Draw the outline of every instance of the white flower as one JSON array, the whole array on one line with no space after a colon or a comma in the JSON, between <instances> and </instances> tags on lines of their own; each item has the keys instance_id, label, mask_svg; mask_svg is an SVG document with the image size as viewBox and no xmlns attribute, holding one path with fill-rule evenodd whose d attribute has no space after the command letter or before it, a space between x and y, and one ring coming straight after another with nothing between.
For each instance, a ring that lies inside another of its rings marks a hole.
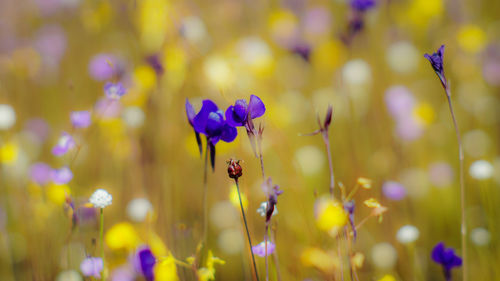
<instances>
[{"instance_id":1,"label":"white flower","mask_svg":"<svg viewBox=\"0 0 500 281\"><path fill-rule=\"evenodd\" d=\"M406 225L401 227L398 231L396 235L397 240L402 244L406 244L414 242L418 239L419 235L419 229L412 225Z\"/></svg>"},{"instance_id":2,"label":"white flower","mask_svg":"<svg viewBox=\"0 0 500 281\"><path fill-rule=\"evenodd\" d=\"M479 246L483 246L488 245L491 239L491 235L489 231L487 229L480 227L473 229L470 236L473 243Z\"/></svg>"},{"instance_id":3,"label":"white flower","mask_svg":"<svg viewBox=\"0 0 500 281\"><path fill-rule=\"evenodd\" d=\"M397 260L397 253L393 246L391 244L387 243L381 243L374 245L371 251L371 254L372 260L374 264L377 268L384 269L388 269L392 268L395 264Z\"/></svg>"},{"instance_id":4,"label":"white flower","mask_svg":"<svg viewBox=\"0 0 500 281\"><path fill-rule=\"evenodd\" d=\"M10 105L6 104L0 104L0 130L6 130L10 128L15 124L16 120L16 114L14 109Z\"/></svg>"},{"instance_id":5,"label":"white flower","mask_svg":"<svg viewBox=\"0 0 500 281\"><path fill-rule=\"evenodd\" d=\"M102 189L97 189L91 196L89 200L90 203L94 205L94 207L99 208L103 208L109 205L111 205L112 201L112 196L106 190Z\"/></svg>"},{"instance_id":6,"label":"white flower","mask_svg":"<svg viewBox=\"0 0 500 281\"><path fill-rule=\"evenodd\" d=\"M479 160L472 163L469 169L469 172L471 176L472 177L479 180L484 180L490 178L493 174L493 167L491 163L485 160Z\"/></svg>"},{"instance_id":7,"label":"white flower","mask_svg":"<svg viewBox=\"0 0 500 281\"><path fill-rule=\"evenodd\" d=\"M262 217L266 216L266 212L268 203L267 201L261 203L259 208L257 209L257 213L259 213ZM274 216L278 214L278 211L276 206L275 205L274 210L272 215Z\"/></svg>"},{"instance_id":8,"label":"white flower","mask_svg":"<svg viewBox=\"0 0 500 281\"><path fill-rule=\"evenodd\" d=\"M148 214L153 211L153 207L151 203L145 198L137 198L130 201L127 206L127 213L130 219L136 222L140 222L144 221Z\"/></svg>"}]
</instances>

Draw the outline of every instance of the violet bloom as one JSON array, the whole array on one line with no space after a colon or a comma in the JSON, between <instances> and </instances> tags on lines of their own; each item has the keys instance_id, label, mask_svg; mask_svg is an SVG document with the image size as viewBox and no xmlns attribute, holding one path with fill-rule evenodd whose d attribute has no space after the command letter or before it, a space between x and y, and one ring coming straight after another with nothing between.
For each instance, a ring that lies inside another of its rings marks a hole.
<instances>
[{"instance_id":1,"label":"violet bloom","mask_svg":"<svg viewBox=\"0 0 500 281\"><path fill-rule=\"evenodd\" d=\"M270 176L264 184L263 183L263 188L266 193L269 194L268 197L266 212L266 224L269 224L271 220L273 214L278 201L278 196L282 194L283 192L278 185L273 185L271 177Z\"/></svg>"},{"instance_id":2,"label":"violet bloom","mask_svg":"<svg viewBox=\"0 0 500 281\"><path fill-rule=\"evenodd\" d=\"M448 281L452 280L451 270L455 267L458 267L462 265L462 258L455 254L454 248L446 248L443 242L439 242L432 250L431 256L434 261L442 266L444 275L446 280Z\"/></svg>"},{"instance_id":3,"label":"violet bloom","mask_svg":"<svg viewBox=\"0 0 500 281\"><path fill-rule=\"evenodd\" d=\"M133 263L134 267L137 272L145 277L146 281L154 281L154 267L156 263L156 259L152 252L150 248L146 246L142 246L144 247L139 248L135 254L133 259Z\"/></svg>"},{"instance_id":4,"label":"violet bloom","mask_svg":"<svg viewBox=\"0 0 500 281\"><path fill-rule=\"evenodd\" d=\"M71 112L70 117L72 125L76 128L87 128L91 123L91 113L88 111L75 111Z\"/></svg>"},{"instance_id":5,"label":"violet bloom","mask_svg":"<svg viewBox=\"0 0 500 281\"><path fill-rule=\"evenodd\" d=\"M62 132L57 144L53 147L52 152L55 156L61 156L67 153L67 152L75 147L75 142L72 136L66 132Z\"/></svg>"},{"instance_id":6,"label":"violet bloom","mask_svg":"<svg viewBox=\"0 0 500 281\"><path fill-rule=\"evenodd\" d=\"M92 277L99 278L101 277L101 273L103 269L103 262L102 258L96 257L88 257L84 259L80 265L80 269L83 275L87 277Z\"/></svg>"},{"instance_id":7,"label":"violet bloom","mask_svg":"<svg viewBox=\"0 0 500 281\"><path fill-rule=\"evenodd\" d=\"M104 91L106 95L109 99L119 99L124 95L126 94L126 90L120 82L117 83L107 82L104 87Z\"/></svg>"},{"instance_id":8,"label":"violet bloom","mask_svg":"<svg viewBox=\"0 0 500 281\"><path fill-rule=\"evenodd\" d=\"M66 166L59 169L53 169L51 172L51 177L52 181L56 184L66 184L72 180L73 176L73 174L71 170Z\"/></svg>"},{"instance_id":9,"label":"violet bloom","mask_svg":"<svg viewBox=\"0 0 500 281\"><path fill-rule=\"evenodd\" d=\"M267 252L266 249L266 243L264 242L262 242L257 245L252 247L252 252L257 255L261 257L263 257L271 255L275 250L275 244L269 241L267 241Z\"/></svg>"},{"instance_id":10,"label":"violet bloom","mask_svg":"<svg viewBox=\"0 0 500 281\"><path fill-rule=\"evenodd\" d=\"M392 200L398 201L403 199L406 197L407 193L405 187L401 184L397 182L393 181L388 181L383 184L382 188L384 195L388 198Z\"/></svg>"},{"instance_id":11,"label":"violet bloom","mask_svg":"<svg viewBox=\"0 0 500 281\"><path fill-rule=\"evenodd\" d=\"M223 110L222 112L212 100L204 100L200 111L194 116L194 109L187 99L186 101L186 112L189 122L193 127L196 133L203 134L207 137L207 145L210 152L212 169L214 169L215 161L215 146L220 139L226 142L231 142L237 137L237 130L227 122L224 118ZM202 145L199 141L198 146Z\"/></svg>"},{"instance_id":12,"label":"violet bloom","mask_svg":"<svg viewBox=\"0 0 500 281\"><path fill-rule=\"evenodd\" d=\"M30 176L32 181L40 185L44 185L48 183L51 180L52 168L48 165L44 163L40 162L36 163L31 166Z\"/></svg>"},{"instance_id":13,"label":"violet bloom","mask_svg":"<svg viewBox=\"0 0 500 281\"><path fill-rule=\"evenodd\" d=\"M357 233L356 228L354 222L354 218L355 204L354 200L352 200L344 203L344 209L348 214L350 225L353 231L353 236L355 241L357 237Z\"/></svg>"},{"instance_id":14,"label":"violet bloom","mask_svg":"<svg viewBox=\"0 0 500 281\"><path fill-rule=\"evenodd\" d=\"M373 8L376 6L376 1L374 0L351 0L350 3L351 7L355 10L360 12L364 12Z\"/></svg>"},{"instance_id":15,"label":"violet bloom","mask_svg":"<svg viewBox=\"0 0 500 281\"><path fill-rule=\"evenodd\" d=\"M241 126L249 127L249 119L254 119L264 115L266 109L264 104L260 98L252 94L250 97L249 103L242 99L236 101L234 106L232 105L226 110L225 114L228 124L234 127Z\"/></svg>"},{"instance_id":16,"label":"violet bloom","mask_svg":"<svg viewBox=\"0 0 500 281\"><path fill-rule=\"evenodd\" d=\"M445 45L442 45L437 51L431 55L427 54L424 55L425 58L428 59L431 64L432 67L439 78L444 88L447 89L447 82L444 71L443 64L443 58Z\"/></svg>"},{"instance_id":17,"label":"violet bloom","mask_svg":"<svg viewBox=\"0 0 500 281\"><path fill-rule=\"evenodd\" d=\"M119 76L122 68L121 63L115 56L108 54L98 54L92 58L89 64L89 73L92 78L97 81L103 81L111 79L115 76Z\"/></svg>"}]
</instances>

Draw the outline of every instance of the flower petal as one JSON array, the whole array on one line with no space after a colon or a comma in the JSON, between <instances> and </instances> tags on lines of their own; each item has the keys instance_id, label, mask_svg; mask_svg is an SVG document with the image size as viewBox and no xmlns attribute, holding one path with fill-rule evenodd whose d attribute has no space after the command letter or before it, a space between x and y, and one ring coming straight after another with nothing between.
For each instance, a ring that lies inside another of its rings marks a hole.
<instances>
[{"instance_id":1,"label":"flower petal","mask_svg":"<svg viewBox=\"0 0 500 281\"><path fill-rule=\"evenodd\" d=\"M431 255L432 259L437 263L442 263L443 261L443 257L442 255L445 249L444 244L443 242L439 242L433 249Z\"/></svg>"},{"instance_id":2,"label":"flower petal","mask_svg":"<svg viewBox=\"0 0 500 281\"><path fill-rule=\"evenodd\" d=\"M193 121L193 126L196 132L206 134L205 128L209 117L210 113L219 111L217 106L213 101L209 100L204 100L200 111L195 117Z\"/></svg>"},{"instance_id":3,"label":"flower petal","mask_svg":"<svg viewBox=\"0 0 500 281\"><path fill-rule=\"evenodd\" d=\"M225 113L225 117L228 124L234 127L241 126L243 126L243 124L235 120L233 113L234 111L234 105L233 107L232 105L228 107Z\"/></svg>"},{"instance_id":4,"label":"flower petal","mask_svg":"<svg viewBox=\"0 0 500 281\"><path fill-rule=\"evenodd\" d=\"M195 111L192 105L186 97L185 107L186 111L186 113L187 117L190 124L193 125L193 121L196 115Z\"/></svg>"},{"instance_id":5,"label":"flower petal","mask_svg":"<svg viewBox=\"0 0 500 281\"><path fill-rule=\"evenodd\" d=\"M254 95L252 95L251 94L248 109L249 107L250 116L252 119L257 118L265 114L266 109L264 104L260 98Z\"/></svg>"},{"instance_id":6,"label":"flower petal","mask_svg":"<svg viewBox=\"0 0 500 281\"><path fill-rule=\"evenodd\" d=\"M223 128L221 136L221 139L225 142L233 142L237 135L237 129L229 124L225 123Z\"/></svg>"}]
</instances>

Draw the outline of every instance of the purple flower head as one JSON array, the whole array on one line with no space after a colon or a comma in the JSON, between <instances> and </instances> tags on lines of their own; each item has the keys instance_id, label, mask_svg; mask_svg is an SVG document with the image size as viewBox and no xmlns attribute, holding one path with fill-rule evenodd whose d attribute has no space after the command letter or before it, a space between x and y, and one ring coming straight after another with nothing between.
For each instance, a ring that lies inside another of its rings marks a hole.
<instances>
[{"instance_id":1,"label":"purple flower head","mask_svg":"<svg viewBox=\"0 0 500 281\"><path fill-rule=\"evenodd\" d=\"M252 247L252 252L257 255L261 257L264 257L272 254L275 250L275 244L269 241L266 242L268 243L262 242L257 245ZM267 245L267 252L266 249L266 243Z\"/></svg>"},{"instance_id":2,"label":"purple flower head","mask_svg":"<svg viewBox=\"0 0 500 281\"><path fill-rule=\"evenodd\" d=\"M137 251L134 256L133 260L133 264L136 271L137 272L145 277L146 281L154 281L154 271L153 269L156 263L156 259L152 252L150 248L146 246L141 246Z\"/></svg>"},{"instance_id":3,"label":"purple flower head","mask_svg":"<svg viewBox=\"0 0 500 281\"><path fill-rule=\"evenodd\" d=\"M294 44L293 45L291 49L292 53L293 53L301 57L306 61L309 62L310 58L311 51L311 47L308 43L304 42L298 42Z\"/></svg>"},{"instance_id":4,"label":"purple flower head","mask_svg":"<svg viewBox=\"0 0 500 281\"><path fill-rule=\"evenodd\" d=\"M73 176L73 174L71 170L66 166L59 169L53 169L51 172L51 177L52 181L56 184L66 184L72 180Z\"/></svg>"},{"instance_id":5,"label":"purple flower head","mask_svg":"<svg viewBox=\"0 0 500 281\"><path fill-rule=\"evenodd\" d=\"M447 81L444 73L443 62L443 58L445 45L442 45L437 51L431 55L427 54L428 53L424 54L424 57L430 61L432 67L439 78L444 88L446 89L447 85Z\"/></svg>"},{"instance_id":6,"label":"purple flower head","mask_svg":"<svg viewBox=\"0 0 500 281\"><path fill-rule=\"evenodd\" d=\"M355 10L360 12L364 12L373 8L376 6L376 1L374 0L351 0L350 3L351 7Z\"/></svg>"},{"instance_id":7,"label":"purple flower head","mask_svg":"<svg viewBox=\"0 0 500 281\"><path fill-rule=\"evenodd\" d=\"M263 187L264 191L268 194L268 199L266 213L266 223L269 223L271 219L278 201L278 196L282 194L283 192L278 185L273 185L271 177L270 176L264 184L263 183Z\"/></svg>"},{"instance_id":8,"label":"purple flower head","mask_svg":"<svg viewBox=\"0 0 500 281\"><path fill-rule=\"evenodd\" d=\"M44 185L48 183L51 179L52 168L48 165L44 163L40 162L39 162L32 165L31 168L30 174L31 178L32 181L40 185Z\"/></svg>"},{"instance_id":9,"label":"purple flower head","mask_svg":"<svg viewBox=\"0 0 500 281\"><path fill-rule=\"evenodd\" d=\"M160 58L158 54L154 54L147 57L146 56L146 61L154 70L157 76L161 76L164 72L164 68L161 62Z\"/></svg>"},{"instance_id":10,"label":"purple flower head","mask_svg":"<svg viewBox=\"0 0 500 281\"><path fill-rule=\"evenodd\" d=\"M89 73L92 78L97 81L103 81L111 79L114 77L118 77L122 75L123 69L122 62L112 55L108 54L98 54L92 58L89 64Z\"/></svg>"},{"instance_id":11,"label":"purple flower head","mask_svg":"<svg viewBox=\"0 0 500 281\"><path fill-rule=\"evenodd\" d=\"M401 200L406 197L407 192L404 186L397 182L393 181L388 181L383 184L382 188L384 195L388 198L392 200L398 201Z\"/></svg>"},{"instance_id":12,"label":"purple flower head","mask_svg":"<svg viewBox=\"0 0 500 281\"><path fill-rule=\"evenodd\" d=\"M237 130L227 122L224 119L223 110L222 112L212 100L204 100L200 111L194 116L194 109L187 99L186 102L186 113L190 124L194 129L196 134L204 134L207 138L207 144L210 151L212 168L214 168L215 162L215 145L220 140L227 142L231 142L237 137ZM201 150L201 141L197 135L198 144Z\"/></svg>"},{"instance_id":13,"label":"purple flower head","mask_svg":"<svg viewBox=\"0 0 500 281\"><path fill-rule=\"evenodd\" d=\"M72 124L75 128L87 128L91 123L91 113L88 111L75 111L71 112L70 117Z\"/></svg>"},{"instance_id":14,"label":"purple flower head","mask_svg":"<svg viewBox=\"0 0 500 281\"><path fill-rule=\"evenodd\" d=\"M264 104L260 98L252 94L250 97L249 103L242 99L236 101L234 107L233 105L228 108L225 113L228 124L234 127L241 126L248 126L248 117L255 119L265 114L266 108Z\"/></svg>"},{"instance_id":15,"label":"purple flower head","mask_svg":"<svg viewBox=\"0 0 500 281\"><path fill-rule=\"evenodd\" d=\"M126 94L126 90L120 82L117 83L107 82L104 87L104 91L106 95L109 99L119 99L124 95Z\"/></svg>"},{"instance_id":16,"label":"purple flower head","mask_svg":"<svg viewBox=\"0 0 500 281\"><path fill-rule=\"evenodd\" d=\"M87 277L91 277L100 278L101 276L101 272L103 269L103 261L101 258L97 257L88 257L84 259L80 265L80 269L83 275Z\"/></svg>"},{"instance_id":17,"label":"purple flower head","mask_svg":"<svg viewBox=\"0 0 500 281\"><path fill-rule=\"evenodd\" d=\"M52 152L55 156L61 156L67 153L67 152L75 147L75 142L72 136L65 132L62 132L57 144L53 147Z\"/></svg>"},{"instance_id":18,"label":"purple flower head","mask_svg":"<svg viewBox=\"0 0 500 281\"><path fill-rule=\"evenodd\" d=\"M454 248L446 248L443 242L439 242L432 250L431 256L434 261L442 266L445 277L447 281L451 280L451 269L454 267L458 267L462 265L462 258L455 254Z\"/></svg>"}]
</instances>

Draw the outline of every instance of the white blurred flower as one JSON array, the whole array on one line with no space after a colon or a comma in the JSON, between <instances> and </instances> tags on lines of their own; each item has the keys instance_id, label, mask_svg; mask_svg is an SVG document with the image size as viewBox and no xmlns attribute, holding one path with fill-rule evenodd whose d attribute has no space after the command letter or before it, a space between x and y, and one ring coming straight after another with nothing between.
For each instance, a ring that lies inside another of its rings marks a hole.
<instances>
[{"instance_id":1,"label":"white blurred flower","mask_svg":"<svg viewBox=\"0 0 500 281\"><path fill-rule=\"evenodd\" d=\"M371 251L371 255L372 261L377 268L384 269L388 269L392 268L395 264L397 259L397 253L393 246L391 244L384 242L385 243L380 243L375 245L372 249Z\"/></svg>"},{"instance_id":2,"label":"white blurred flower","mask_svg":"<svg viewBox=\"0 0 500 281\"><path fill-rule=\"evenodd\" d=\"M488 244L489 244L490 240L491 240L491 236L490 232L486 229L481 227L479 227L472 230L470 236L473 243L480 246L484 246Z\"/></svg>"},{"instance_id":3,"label":"white blurred flower","mask_svg":"<svg viewBox=\"0 0 500 281\"><path fill-rule=\"evenodd\" d=\"M480 180L491 178L491 177L493 173L493 165L489 162L485 160L480 160L473 162L470 166L469 170L469 174L474 178Z\"/></svg>"},{"instance_id":4,"label":"white blurred flower","mask_svg":"<svg viewBox=\"0 0 500 281\"><path fill-rule=\"evenodd\" d=\"M266 212L268 204L268 202L266 201L261 203L259 208L257 209L257 213L258 213L263 217L267 216L266 215ZM278 214L278 210L276 206L275 205L272 216L274 216Z\"/></svg>"},{"instance_id":5,"label":"white blurred flower","mask_svg":"<svg viewBox=\"0 0 500 281\"><path fill-rule=\"evenodd\" d=\"M319 172L323 167L325 161L324 157L324 153L318 148L314 146L304 146L300 148L295 152L295 158L305 175L313 175Z\"/></svg>"},{"instance_id":6,"label":"white blurred flower","mask_svg":"<svg viewBox=\"0 0 500 281\"><path fill-rule=\"evenodd\" d=\"M372 77L371 71L370 67L368 63L361 59L357 59L349 61L345 64L342 71L342 75L345 80L348 84L357 85L364 84L370 82Z\"/></svg>"},{"instance_id":7,"label":"white blurred flower","mask_svg":"<svg viewBox=\"0 0 500 281\"><path fill-rule=\"evenodd\" d=\"M137 198L132 200L128 203L126 211L127 211L127 214L131 220L137 222L141 222L145 220L148 214L149 213L153 211L153 207L151 203L145 198Z\"/></svg>"},{"instance_id":8,"label":"white blurred flower","mask_svg":"<svg viewBox=\"0 0 500 281\"><path fill-rule=\"evenodd\" d=\"M386 56L387 62L392 70L399 73L409 73L415 70L417 66L421 56L416 48L411 43L402 41L404 42L397 42L391 45L386 52Z\"/></svg>"},{"instance_id":9,"label":"white blurred flower","mask_svg":"<svg viewBox=\"0 0 500 281\"><path fill-rule=\"evenodd\" d=\"M0 104L0 130L6 130L10 128L15 124L16 120L16 115L15 111L10 105L4 104Z\"/></svg>"},{"instance_id":10,"label":"white blurred flower","mask_svg":"<svg viewBox=\"0 0 500 281\"><path fill-rule=\"evenodd\" d=\"M398 231L396 235L397 240L402 244L406 244L414 242L419 238L419 232L418 228L412 225L406 225L401 227Z\"/></svg>"},{"instance_id":11,"label":"white blurred flower","mask_svg":"<svg viewBox=\"0 0 500 281\"><path fill-rule=\"evenodd\" d=\"M66 270L59 273L56 278L56 281L81 281L83 280L81 276L77 271L73 270Z\"/></svg>"},{"instance_id":12,"label":"white blurred flower","mask_svg":"<svg viewBox=\"0 0 500 281\"><path fill-rule=\"evenodd\" d=\"M102 189L97 189L91 196L89 200L90 203L94 205L94 207L99 208L103 208L109 205L111 205L112 201L112 195L107 192L106 190Z\"/></svg>"},{"instance_id":13,"label":"white blurred flower","mask_svg":"<svg viewBox=\"0 0 500 281\"><path fill-rule=\"evenodd\" d=\"M131 128L138 128L142 126L144 122L145 118L145 115L143 110L139 107L134 106L130 106L130 107L125 108L122 114L122 117L126 125Z\"/></svg>"},{"instance_id":14,"label":"white blurred flower","mask_svg":"<svg viewBox=\"0 0 500 281\"><path fill-rule=\"evenodd\" d=\"M234 255L239 253L243 250L245 245L245 241L240 229L238 228L234 229L230 228L222 231L218 237L218 245L223 252L230 255Z\"/></svg>"}]
</instances>

